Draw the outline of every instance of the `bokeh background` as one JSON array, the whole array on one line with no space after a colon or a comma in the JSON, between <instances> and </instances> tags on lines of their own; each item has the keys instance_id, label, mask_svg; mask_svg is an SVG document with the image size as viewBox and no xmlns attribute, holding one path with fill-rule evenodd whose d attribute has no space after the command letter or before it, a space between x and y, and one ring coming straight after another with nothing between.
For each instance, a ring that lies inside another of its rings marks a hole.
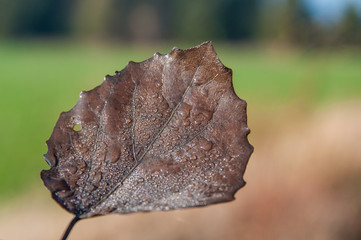
<instances>
[{"instance_id":1,"label":"bokeh background","mask_svg":"<svg viewBox=\"0 0 361 240\"><path fill-rule=\"evenodd\" d=\"M72 217L54 202L40 180L39 172L48 167L42 156L47 150L45 144L60 113L71 109L76 102L80 91L92 89L103 81L103 77L125 67L128 61L142 61L152 56L154 52L168 53L174 45L184 49L211 39L222 62L234 72L234 86L238 95L248 101L248 122L251 132L249 139L255 149L245 174L247 185L237 193L235 201L197 209L100 217L79 222L71 234L70 239L273 239L361 239L361 0L153 0L61 0L0 0L0 239L58 239Z\"/></svg>"}]
</instances>

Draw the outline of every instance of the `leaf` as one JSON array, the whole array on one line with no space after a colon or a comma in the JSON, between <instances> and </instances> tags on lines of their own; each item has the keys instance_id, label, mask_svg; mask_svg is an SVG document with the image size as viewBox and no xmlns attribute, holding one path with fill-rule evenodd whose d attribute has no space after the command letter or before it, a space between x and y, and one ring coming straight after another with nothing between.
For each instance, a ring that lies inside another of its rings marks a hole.
<instances>
[{"instance_id":1,"label":"leaf","mask_svg":"<svg viewBox=\"0 0 361 240\"><path fill-rule=\"evenodd\" d=\"M244 185L243 175L249 158L253 150L247 139L249 132L246 122L246 102L237 97L232 86L232 72L220 62L210 41L186 50L174 48L168 55L155 54L152 58L139 63L131 62L121 71L112 76L106 76L104 82L93 90L81 92L79 100L74 108L61 114L50 138L47 142L48 150L44 157L52 168L41 171L41 177L45 185L51 192L53 197L60 205L80 219L112 213L127 213L143 211L166 210L200 206L233 200L235 192Z\"/></svg>"}]
</instances>

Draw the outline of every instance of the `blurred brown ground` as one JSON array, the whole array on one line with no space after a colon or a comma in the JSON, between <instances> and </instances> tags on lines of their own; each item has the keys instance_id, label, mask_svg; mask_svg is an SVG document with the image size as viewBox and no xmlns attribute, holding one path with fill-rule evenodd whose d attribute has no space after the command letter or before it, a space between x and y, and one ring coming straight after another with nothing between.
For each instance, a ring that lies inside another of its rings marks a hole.
<instances>
[{"instance_id":1,"label":"blurred brown ground","mask_svg":"<svg viewBox=\"0 0 361 240\"><path fill-rule=\"evenodd\" d=\"M255 148L244 177L248 184L236 194L236 200L232 202L194 209L179 210L167 212L141 213L125 215L113 215L80 221L70 235L69 240L82 239L92 240L99 239L117 240L144 239L173 239L177 240L190 239L253 239L314 239L321 240L344 239L361 239L361 102L349 102L312 111L303 111L292 105L276 109L264 109L249 107L249 126L252 131L249 139ZM8 203L0 208L0 240L23 239L32 240L59 239L72 216L56 205L45 188L37 186L20 200Z\"/></svg>"}]
</instances>

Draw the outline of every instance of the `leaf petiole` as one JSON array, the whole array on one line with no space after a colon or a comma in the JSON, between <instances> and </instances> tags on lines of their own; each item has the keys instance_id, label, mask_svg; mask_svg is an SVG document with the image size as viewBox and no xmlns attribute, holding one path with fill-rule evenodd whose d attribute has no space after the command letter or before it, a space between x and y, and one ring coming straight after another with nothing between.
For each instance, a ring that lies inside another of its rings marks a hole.
<instances>
[{"instance_id":1,"label":"leaf petiole","mask_svg":"<svg viewBox=\"0 0 361 240\"><path fill-rule=\"evenodd\" d=\"M60 239L62 240L66 240L72 229L76 223L80 220L82 219L77 216L75 216L70 223L67 228L63 235L64 236Z\"/></svg>"}]
</instances>

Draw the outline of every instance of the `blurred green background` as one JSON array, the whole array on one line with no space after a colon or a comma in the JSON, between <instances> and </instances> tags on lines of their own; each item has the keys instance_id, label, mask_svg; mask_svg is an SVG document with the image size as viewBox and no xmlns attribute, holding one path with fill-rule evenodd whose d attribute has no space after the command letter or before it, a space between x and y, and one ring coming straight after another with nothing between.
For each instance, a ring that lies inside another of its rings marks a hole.
<instances>
[{"instance_id":1,"label":"blurred green background","mask_svg":"<svg viewBox=\"0 0 361 240\"><path fill-rule=\"evenodd\" d=\"M41 157L47 150L45 144L60 113L71 109L76 102L80 91L92 89L101 83L105 75L124 68L128 61L142 61L152 56L154 52L168 53L173 46L185 49L211 39L222 62L228 67L233 69L233 81L237 94L248 102L250 127L254 134L249 137L257 152L257 147L265 142L261 139L270 139L271 128L282 129L288 123L280 118L291 121L308 118L308 116L345 102L361 102L361 0L334 0L330 1L314 0L189 0L177 1L157 0L153 1L137 0L77 0L73 1L39 0L30 1L20 0L0 0L0 102L1 106L0 131L0 208L12 205L11 201L27 195L29 191L43 187L39 175L40 171L49 167ZM357 103L354 111L361 111ZM357 154L355 161L360 162ZM255 160L251 157L250 164Z\"/></svg>"}]
</instances>

